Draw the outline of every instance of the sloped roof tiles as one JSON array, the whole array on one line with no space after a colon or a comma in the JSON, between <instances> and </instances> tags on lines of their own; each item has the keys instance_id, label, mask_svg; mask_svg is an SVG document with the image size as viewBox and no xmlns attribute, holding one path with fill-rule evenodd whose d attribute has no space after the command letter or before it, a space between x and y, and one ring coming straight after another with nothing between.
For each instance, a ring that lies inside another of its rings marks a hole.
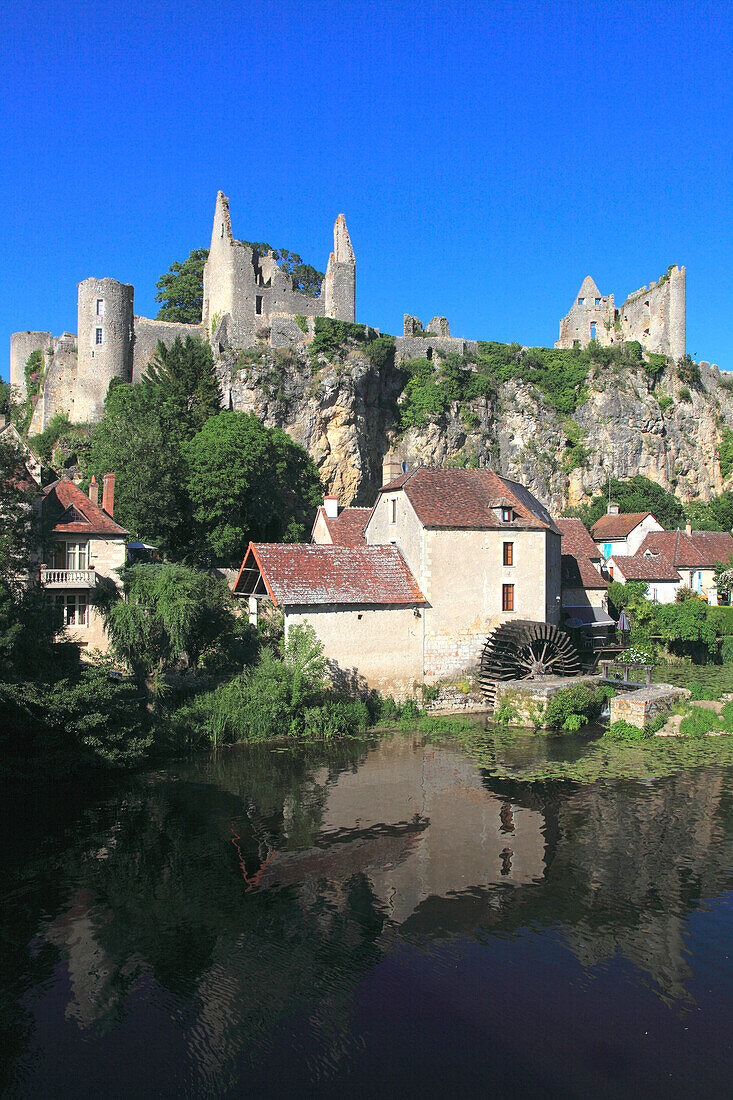
<instances>
[{"instance_id":1,"label":"sloped roof tiles","mask_svg":"<svg viewBox=\"0 0 733 1100\"><path fill-rule=\"evenodd\" d=\"M562 554L561 563L562 586L570 588L603 589L608 588L608 583L586 555Z\"/></svg>"},{"instance_id":2,"label":"sloped roof tiles","mask_svg":"<svg viewBox=\"0 0 733 1100\"><path fill-rule=\"evenodd\" d=\"M324 507L320 506L318 510L328 530L334 545L353 546L364 545L366 541L364 530L372 509L365 507L346 507L340 510L337 518L330 518L326 515Z\"/></svg>"},{"instance_id":3,"label":"sloped roof tiles","mask_svg":"<svg viewBox=\"0 0 733 1100\"><path fill-rule=\"evenodd\" d=\"M50 534L71 534L115 536L126 536L129 532L118 524L100 507L92 502L79 488L66 478L62 478L46 488L42 503L43 516L51 525Z\"/></svg>"},{"instance_id":4,"label":"sloped roof tiles","mask_svg":"<svg viewBox=\"0 0 733 1100\"><path fill-rule=\"evenodd\" d=\"M591 530L593 537L598 541L605 539L626 538L646 517L651 516L650 512L607 514L600 517Z\"/></svg>"},{"instance_id":5,"label":"sloped roof tiles","mask_svg":"<svg viewBox=\"0 0 733 1100\"><path fill-rule=\"evenodd\" d=\"M341 545L250 543L233 590L247 595L249 570L257 568L275 605L321 605L326 604L395 606L422 603L425 598L398 548L392 544L348 547Z\"/></svg>"},{"instance_id":6,"label":"sloped roof tiles","mask_svg":"<svg viewBox=\"0 0 733 1100\"><path fill-rule=\"evenodd\" d=\"M583 555L592 561L601 559L601 555L599 549L582 521L576 518L555 518L554 521L562 536L561 549L562 553L577 556Z\"/></svg>"},{"instance_id":7,"label":"sloped roof tiles","mask_svg":"<svg viewBox=\"0 0 733 1100\"><path fill-rule=\"evenodd\" d=\"M647 556L638 553L633 556L613 555L609 562L617 567L619 571L626 580L661 581L668 581L672 582L681 580L680 574L667 558L661 555L655 557Z\"/></svg>"},{"instance_id":8,"label":"sloped roof tiles","mask_svg":"<svg viewBox=\"0 0 733 1100\"><path fill-rule=\"evenodd\" d=\"M548 530L559 533L548 510L524 487L487 469L464 469L418 467L381 488L380 493L403 490L421 522L427 528L440 529L531 528ZM516 518L510 523L503 523L493 511L505 501L515 510Z\"/></svg>"}]
</instances>

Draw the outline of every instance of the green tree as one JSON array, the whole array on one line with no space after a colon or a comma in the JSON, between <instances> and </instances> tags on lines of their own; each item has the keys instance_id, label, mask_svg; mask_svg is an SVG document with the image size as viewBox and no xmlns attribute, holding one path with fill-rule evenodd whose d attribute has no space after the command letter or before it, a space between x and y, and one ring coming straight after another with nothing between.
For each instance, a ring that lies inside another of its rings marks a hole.
<instances>
[{"instance_id":1,"label":"green tree","mask_svg":"<svg viewBox=\"0 0 733 1100\"><path fill-rule=\"evenodd\" d=\"M153 542L174 557L186 556L191 538L191 511L187 489L187 468L182 448L220 408L220 393L209 346L187 335L185 342L177 338L169 349L160 343L153 363L139 384L112 382L106 399L104 416L93 431L88 455L85 460L86 469L99 479L109 470L117 471L115 518L135 535Z\"/></svg>"},{"instance_id":2,"label":"green tree","mask_svg":"<svg viewBox=\"0 0 733 1100\"><path fill-rule=\"evenodd\" d=\"M223 635L231 635L235 626L229 591L225 583L208 573L198 571L176 563L132 565L123 572L124 600L112 584L98 587L97 604L103 616L106 629L116 653L130 666L136 681L148 700L162 693L163 673L179 664L197 665L205 651Z\"/></svg>"},{"instance_id":3,"label":"green tree","mask_svg":"<svg viewBox=\"0 0 733 1100\"><path fill-rule=\"evenodd\" d=\"M651 512L664 529L674 529L684 525L685 514L682 504L671 494L656 483L641 475L636 475L626 480L611 478L610 483L611 499L619 504L620 513L642 512L646 511ZM608 499L608 488L602 493L595 495L590 502L573 510L573 514L582 520L589 529L606 512Z\"/></svg>"},{"instance_id":4,"label":"green tree","mask_svg":"<svg viewBox=\"0 0 733 1100\"><path fill-rule=\"evenodd\" d=\"M280 429L267 429L254 415L231 411L209 418L199 433L184 448L189 468L188 488L200 537L198 555L200 559L211 557L216 564L240 564L250 540L271 541L296 541L305 535L306 525L323 496L317 469L309 455Z\"/></svg>"},{"instance_id":5,"label":"green tree","mask_svg":"<svg viewBox=\"0 0 733 1100\"><path fill-rule=\"evenodd\" d=\"M155 301L163 304L156 317L157 320L195 324L201 323L203 302L203 269L208 256L208 249L191 250L187 259L183 263L176 261L171 264L168 272L161 276L156 285L158 292L155 297Z\"/></svg>"}]
</instances>

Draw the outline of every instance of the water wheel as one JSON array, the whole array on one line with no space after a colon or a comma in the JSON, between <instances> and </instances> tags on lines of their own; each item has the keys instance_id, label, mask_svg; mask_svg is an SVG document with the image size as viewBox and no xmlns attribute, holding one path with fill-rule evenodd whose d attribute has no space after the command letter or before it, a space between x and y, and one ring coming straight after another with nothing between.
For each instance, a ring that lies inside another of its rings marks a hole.
<instances>
[{"instance_id":1,"label":"water wheel","mask_svg":"<svg viewBox=\"0 0 733 1100\"><path fill-rule=\"evenodd\" d=\"M488 637L481 658L479 674L479 681L490 710L494 707L497 682L509 680L534 679L543 675L566 676L578 675L581 670L580 658L568 635L554 625L526 620L517 620L501 624Z\"/></svg>"}]
</instances>

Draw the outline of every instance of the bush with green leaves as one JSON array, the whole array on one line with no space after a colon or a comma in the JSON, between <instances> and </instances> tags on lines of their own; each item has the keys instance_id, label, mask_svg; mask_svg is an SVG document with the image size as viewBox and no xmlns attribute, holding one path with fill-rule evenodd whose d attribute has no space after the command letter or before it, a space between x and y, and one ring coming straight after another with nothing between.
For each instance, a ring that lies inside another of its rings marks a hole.
<instances>
[{"instance_id":1,"label":"bush with green leaves","mask_svg":"<svg viewBox=\"0 0 733 1100\"><path fill-rule=\"evenodd\" d=\"M692 403L692 397L690 389L686 385L680 388L678 395L678 401L686 403Z\"/></svg>"},{"instance_id":2,"label":"bush with green leaves","mask_svg":"<svg viewBox=\"0 0 733 1100\"><path fill-rule=\"evenodd\" d=\"M549 699L544 716L545 724L554 729L559 729L569 732L575 732L590 721L598 719L606 702L613 694L613 688L608 685L599 685L595 687L587 682L582 682L566 688L562 689Z\"/></svg>"},{"instance_id":3,"label":"bush with green leaves","mask_svg":"<svg viewBox=\"0 0 733 1100\"><path fill-rule=\"evenodd\" d=\"M696 738L704 737L709 733L720 729L720 723L716 714L712 711L696 706L692 706L688 715L681 722L679 731L681 736Z\"/></svg>"},{"instance_id":4,"label":"bush with green leaves","mask_svg":"<svg viewBox=\"0 0 733 1100\"><path fill-rule=\"evenodd\" d=\"M678 363L677 368L677 377L685 384L694 388L700 388L702 384L702 380L700 368L698 364L694 362L690 355L686 354Z\"/></svg>"},{"instance_id":5,"label":"bush with green leaves","mask_svg":"<svg viewBox=\"0 0 733 1100\"><path fill-rule=\"evenodd\" d=\"M646 729L635 726L624 720L617 720L609 725L608 729L605 731L604 736L612 740L635 743L646 740L650 736L650 732Z\"/></svg>"},{"instance_id":6,"label":"bush with green leaves","mask_svg":"<svg viewBox=\"0 0 733 1100\"><path fill-rule=\"evenodd\" d=\"M730 700L723 705L720 718L721 723L726 732L733 733L733 700Z\"/></svg>"},{"instance_id":7,"label":"bush with green leaves","mask_svg":"<svg viewBox=\"0 0 733 1100\"><path fill-rule=\"evenodd\" d=\"M718 452L721 475L723 479L727 479L733 468L733 432L725 425L721 430Z\"/></svg>"},{"instance_id":8,"label":"bush with green leaves","mask_svg":"<svg viewBox=\"0 0 733 1100\"><path fill-rule=\"evenodd\" d=\"M682 505L673 494L666 491L657 483L641 475L636 475L623 481L612 477L601 492L597 494L586 504L570 510L564 514L582 519L588 530L606 513L609 491L613 500L618 503L621 513L650 511L665 529L671 530L684 526L684 510Z\"/></svg>"}]
</instances>

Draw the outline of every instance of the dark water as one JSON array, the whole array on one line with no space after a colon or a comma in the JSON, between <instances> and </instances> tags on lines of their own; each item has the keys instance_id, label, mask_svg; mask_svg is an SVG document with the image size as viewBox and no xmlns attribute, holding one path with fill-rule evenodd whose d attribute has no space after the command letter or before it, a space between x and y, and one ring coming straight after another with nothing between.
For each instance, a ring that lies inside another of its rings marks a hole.
<instances>
[{"instance_id":1,"label":"dark water","mask_svg":"<svg viewBox=\"0 0 733 1100\"><path fill-rule=\"evenodd\" d=\"M583 742L493 739L442 745L402 735L290 754L259 747L232 749L63 802L25 798L3 806L0 972L0 1080L9 1095L40 1097L325 1096L357 1097L492 1096L511 1097L730 1096L733 1086L733 769L725 754L692 757L684 769L666 749L624 758Z\"/></svg>"}]
</instances>

